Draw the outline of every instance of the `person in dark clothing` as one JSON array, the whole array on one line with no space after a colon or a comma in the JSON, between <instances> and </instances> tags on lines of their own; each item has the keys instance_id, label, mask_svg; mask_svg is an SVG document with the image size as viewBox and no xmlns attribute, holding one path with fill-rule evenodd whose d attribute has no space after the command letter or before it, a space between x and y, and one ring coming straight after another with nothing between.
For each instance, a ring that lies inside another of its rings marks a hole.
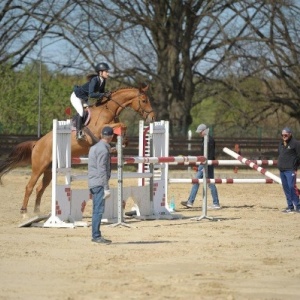
<instances>
[{"instance_id":1,"label":"person in dark clothing","mask_svg":"<svg viewBox=\"0 0 300 300\"><path fill-rule=\"evenodd\" d=\"M193 207L194 202L200 185L198 183L194 183L191 190L189 197L187 201L182 201L181 204L186 207L189 208ZM214 205L209 208L215 209L219 209L221 208L219 202L218 193L215 184L209 183L208 186L210 188L212 197L213 199L213 204ZM215 160L215 142L212 136L208 135L208 157L207 159L211 160ZM207 134L208 130L206 125L204 124L200 124L197 129L195 133L199 133L201 137L203 137ZM214 168L213 164L208 166L208 171L207 178L214 179ZM203 171L204 167L203 165L199 165L198 170L196 176L197 179L202 179L203 177Z\"/></svg>"},{"instance_id":2,"label":"person in dark clothing","mask_svg":"<svg viewBox=\"0 0 300 300\"><path fill-rule=\"evenodd\" d=\"M296 185L297 177L297 171L300 161L300 142L295 139L292 135L292 132L290 128L287 127L282 130L282 140L279 145L278 150L278 161L277 165L280 172L280 176L282 183L283 190L286 197L287 204L287 208L281 212L287 213L291 213L296 212L300 213L299 192Z\"/></svg>"},{"instance_id":3,"label":"person in dark clothing","mask_svg":"<svg viewBox=\"0 0 300 300\"><path fill-rule=\"evenodd\" d=\"M70 98L71 102L73 106L77 112L76 119L76 138L79 140L84 139L84 135L82 131L83 115L84 111L84 107L87 107L89 98L93 98L98 100L102 100L104 96L105 97L109 98L110 94L109 92L105 93L105 88L106 80L109 76L109 67L107 63L102 62L96 65L95 70L97 74L92 74L87 77L88 81L84 85L80 86L75 86Z\"/></svg>"}]
</instances>

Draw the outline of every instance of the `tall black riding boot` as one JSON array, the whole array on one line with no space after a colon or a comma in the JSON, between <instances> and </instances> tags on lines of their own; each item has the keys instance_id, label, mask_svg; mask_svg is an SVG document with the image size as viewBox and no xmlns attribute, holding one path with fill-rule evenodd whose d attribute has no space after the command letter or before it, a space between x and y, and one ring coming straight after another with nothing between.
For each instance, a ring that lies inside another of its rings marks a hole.
<instances>
[{"instance_id":1,"label":"tall black riding boot","mask_svg":"<svg viewBox=\"0 0 300 300\"><path fill-rule=\"evenodd\" d=\"M84 138L84 133L82 131L82 118L78 113L76 116L76 139L79 140L83 140Z\"/></svg>"}]
</instances>

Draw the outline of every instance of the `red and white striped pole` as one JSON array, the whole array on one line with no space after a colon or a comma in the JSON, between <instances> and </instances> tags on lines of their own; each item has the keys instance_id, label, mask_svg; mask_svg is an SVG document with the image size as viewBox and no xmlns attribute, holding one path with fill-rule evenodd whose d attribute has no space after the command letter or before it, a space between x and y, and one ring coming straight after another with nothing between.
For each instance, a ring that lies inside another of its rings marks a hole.
<instances>
[{"instance_id":1,"label":"red and white striped pole","mask_svg":"<svg viewBox=\"0 0 300 300\"><path fill-rule=\"evenodd\" d=\"M263 168L259 166L252 161L245 158L235 152L231 150L224 146L223 151L229 155L245 164L266 176L270 178L276 182L280 184L282 184L280 177L277 176Z\"/></svg>"},{"instance_id":2,"label":"red and white striped pole","mask_svg":"<svg viewBox=\"0 0 300 300\"><path fill-rule=\"evenodd\" d=\"M196 161L195 158L192 162L191 159L185 159L187 158L194 158L190 156L188 156L182 157L184 156L177 156L179 157L175 159L181 161L174 161L175 157L168 159L173 161L166 162L170 165L198 165L202 164L202 165L206 162L200 161ZM209 165L220 166L236 166L243 165L242 161L237 160L233 159L231 160L207 160L207 164ZM277 160L254 160L251 162L253 162L258 165L265 165L276 166L277 164ZM135 164L137 160L139 161L143 161L145 157L128 157L124 156L124 164ZM76 165L81 164L87 164L88 162L88 158L82 157L73 157L72 160L72 164ZM111 163L116 164L117 162L117 157L111 157Z\"/></svg>"},{"instance_id":3,"label":"red and white striped pole","mask_svg":"<svg viewBox=\"0 0 300 300\"><path fill-rule=\"evenodd\" d=\"M269 178L263 179L251 179L227 178L223 178L209 179L208 177L207 181L206 179L207 183L220 184L238 184L236 183L243 184L269 184L278 183L273 180ZM203 183L203 179L199 179L195 178L191 179L190 178L186 179L180 178L169 178L168 183L172 184L173 183L192 183L190 184L199 183L199 184Z\"/></svg>"},{"instance_id":4,"label":"red and white striped pole","mask_svg":"<svg viewBox=\"0 0 300 300\"><path fill-rule=\"evenodd\" d=\"M207 159L203 156L172 156L168 157L123 157L124 163L130 164L145 163L195 163L199 162L203 164L206 160ZM85 164L88 162L88 158L75 157L77 158L72 158L72 164ZM112 164L117 162L117 157L112 157L111 160Z\"/></svg>"}]
</instances>

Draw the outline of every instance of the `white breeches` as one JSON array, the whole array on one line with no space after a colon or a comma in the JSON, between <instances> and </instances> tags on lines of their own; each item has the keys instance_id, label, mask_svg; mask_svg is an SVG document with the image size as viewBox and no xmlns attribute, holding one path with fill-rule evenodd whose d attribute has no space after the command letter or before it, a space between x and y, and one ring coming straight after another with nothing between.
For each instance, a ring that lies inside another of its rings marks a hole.
<instances>
[{"instance_id":1,"label":"white breeches","mask_svg":"<svg viewBox=\"0 0 300 300\"><path fill-rule=\"evenodd\" d=\"M83 116L83 107L81 99L80 99L76 96L74 92L71 95L70 99L71 103L77 112L82 118Z\"/></svg>"}]
</instances>

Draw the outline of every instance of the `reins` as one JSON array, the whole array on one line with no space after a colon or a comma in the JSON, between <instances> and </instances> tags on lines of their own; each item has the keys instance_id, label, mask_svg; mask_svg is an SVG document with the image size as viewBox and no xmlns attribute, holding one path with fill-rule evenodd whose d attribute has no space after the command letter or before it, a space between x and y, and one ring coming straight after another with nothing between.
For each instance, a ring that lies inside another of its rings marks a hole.
<instances>
[{"instance_id":1,"label":"reins","mask_svg":"<svg viewBox=\"0 0 300 300\"><path fill-rule=\"evenodd\" d=\"M121 104L117 101L112 98L112 95L110 95L110 97L102 104L105 104L105 108L109 111L112 112L110 113L116 117L113 118L117 119L122 110L127 108L129 106L127 105ZM138 102L139 106L136 111L140 113L142 116L146 115L146 118L151 112L152 114L153 110L149 111L146 110L142 108L140 96L146 93L141 93L139 90L137 95L138 99ZM116 113L115 113L110 109L108 105L110 102L114 102L117 106ZM96 105L100 102L98 101L93 105L98 106ZM112 92L112 94L119 90L121 89L119 89L117 90ZM133 102L131 99L131 103ZM124 89L126 89L125 87Z\"/></svg>"}]
</instances>

